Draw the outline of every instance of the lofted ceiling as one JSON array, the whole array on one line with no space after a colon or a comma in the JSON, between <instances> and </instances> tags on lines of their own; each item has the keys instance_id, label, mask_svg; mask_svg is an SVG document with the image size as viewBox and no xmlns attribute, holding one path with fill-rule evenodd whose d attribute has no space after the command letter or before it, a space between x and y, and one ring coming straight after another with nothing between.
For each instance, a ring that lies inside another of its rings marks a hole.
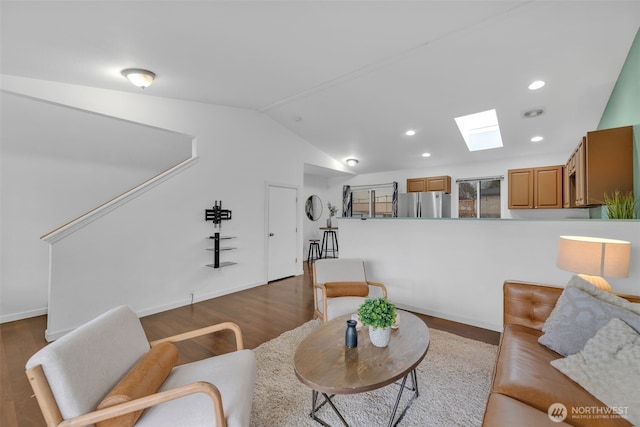
<instances>
[{"instance_id":1,"label":"lofted ceiling","mask_svg":"<svg viewBox=\"0 0 640 427\"><path fill-rule=\"evenodd\" d=\"M155 82L143 94L252 109L266 114L340 162L351 156L361 161L352 169L356 174L466 163L563 152L568 155L585 132L596 128L640 24L640 1L153 1L1 1L1 67L4 74L124 91L141 92L120 75L120 70L132 67L148 68L158 74ZM495 108L497 112L505 148L469 153L457 129L454 117ZM540 78L548 84L534 93L526 88L529 83ZM545 111L537 118L524 118L522 113L537 107ZM541 143L530 143L531 136L544 136ZM406 129L416 129L415 137L404 136Z\"/></svg>"}]
</instances>

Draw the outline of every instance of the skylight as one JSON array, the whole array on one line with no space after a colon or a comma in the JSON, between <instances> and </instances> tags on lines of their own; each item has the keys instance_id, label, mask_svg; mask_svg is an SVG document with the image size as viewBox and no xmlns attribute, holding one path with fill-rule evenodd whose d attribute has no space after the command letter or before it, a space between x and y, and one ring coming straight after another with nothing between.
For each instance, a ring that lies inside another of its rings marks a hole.
<instances>
[{"instance_id":1,"label":"skylight","mask_svg":"<svg viewBox=\"0 0 640 427\"><path fill-rule=\"evenodd\" d=\"M455 118L456 123L467 145L469 151L476 151L503 147L496 111L494 109Z\"/></svg>"}]
</instances>

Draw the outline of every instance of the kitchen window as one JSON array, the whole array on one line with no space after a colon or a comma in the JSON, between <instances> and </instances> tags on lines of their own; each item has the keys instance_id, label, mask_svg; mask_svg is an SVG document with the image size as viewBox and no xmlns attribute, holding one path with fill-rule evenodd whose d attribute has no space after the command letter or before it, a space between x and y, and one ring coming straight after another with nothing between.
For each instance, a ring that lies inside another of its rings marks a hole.
<instances>
[{"instance_id":1,"label":"kitchen window","mask_svg":"<svg viewBox=\"0 0 640 427\"><path fill-rule=\"evenodd\" d=\"M392 217L397 215L397 206L394 208L397 203L397 182L387 184L352 186L344 186L343 193L346 208L344 216L371 218Z\"/></svg>"},{"instance_id":2,"label":"kitchen window","mask_svg":"<svg viewBox=\"0 0 640 427\"><path fill-rule=\"evenodd\" d=\"M501 206L500 191L502 176L498 177L462 179L456 181L458 184L458 218L501 218Z\"/></svg>"}]
</instances>

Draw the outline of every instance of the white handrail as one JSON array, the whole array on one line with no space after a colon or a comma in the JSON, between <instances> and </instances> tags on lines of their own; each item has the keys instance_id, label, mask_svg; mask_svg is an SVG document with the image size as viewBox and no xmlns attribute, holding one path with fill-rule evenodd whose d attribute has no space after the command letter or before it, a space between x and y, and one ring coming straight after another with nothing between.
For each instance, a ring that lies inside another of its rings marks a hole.
<instances>
[{"instance_id":1,"label":"white handrail","mask_svg":"<svg viewBox=\"0 0 640 427\"><path fill-rule=\"evenodd\" d=\"M191 166L195 164L198 160L198 156L193 156L183 161L137 186L91 210L67 223L39 237L43 240L51 244L55 243L103 216L122 205L136 198L147 191Z\"/></svg>"}]
</instances>

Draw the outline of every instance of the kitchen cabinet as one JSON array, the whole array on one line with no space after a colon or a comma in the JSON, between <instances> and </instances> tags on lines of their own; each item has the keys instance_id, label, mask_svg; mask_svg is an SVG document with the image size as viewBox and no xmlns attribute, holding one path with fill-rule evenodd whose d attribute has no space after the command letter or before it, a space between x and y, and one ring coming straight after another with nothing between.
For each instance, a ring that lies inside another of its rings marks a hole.
<instances>
[{"instance_id":1,"label":"kitchen cabinet","mask_svg":"<svg viewBox=\"0 0 640 427\"><path fill-rule=\"evenodd\" d=\"M585 204L585 153L584 155L586 137L583 137L583 140L573 152L565 166L564 179L563 206L566 208L572 208L586 205Z\"/></svg>"},{"instance_id":2,"label":"kitchen cabinet","mask_svg":"<svg viewBox=\"0 0 640 427\"><path fill-rule=\"evenodd\" d=\"M410 178L412 179L407 179L407 185L406 183L407 190L405 191L410 192L424 192L426 187L426 185L425 178Z\"/></svg>"},{"instance_id":3,"label":"kitchen cabinet","mask_svg":"<svg viewBox=\"0 0 640 427\"><path fill-rule=\"evenodd\" d=\"M407 179L407 192L442 191L446 193L451 193L451 176L432 176L434 177L413 178Z\"/></svg>"},{"instance_id":4,"label":"kitchen cabinet","mask_svg":"<svg viewBox=\"0 0 640 427\"><path fill-rule=\"evenodd\" d=\"M508 170L508 209L540 209L563 208L563 165L556 166L551 166L531 168L514 169Z\"/></svg>"},{"instance_id":5,"label":"kitchen cabinet","mask_svg":"<svg viewBox=\"0 0 640 427\"><path fill-rule=\"evenodd\" d=\"M434 177L426 177L426 191L442 191L446 193L451 193L451 176L436 176Z\"/></svg>"},{"instance_id":6,"label":"kitchen cabinet","mask_svg":"<svg viewBox=\"0 0 640 427\"><path fill-rule=\"evenodd\" d=\"M605 193L610 195L617 191L627 193L633 191L633 126L622 127L588 132L570 157L566 165L564 207L585 207L603 204Z\"/></svg>"}]
</instances>

